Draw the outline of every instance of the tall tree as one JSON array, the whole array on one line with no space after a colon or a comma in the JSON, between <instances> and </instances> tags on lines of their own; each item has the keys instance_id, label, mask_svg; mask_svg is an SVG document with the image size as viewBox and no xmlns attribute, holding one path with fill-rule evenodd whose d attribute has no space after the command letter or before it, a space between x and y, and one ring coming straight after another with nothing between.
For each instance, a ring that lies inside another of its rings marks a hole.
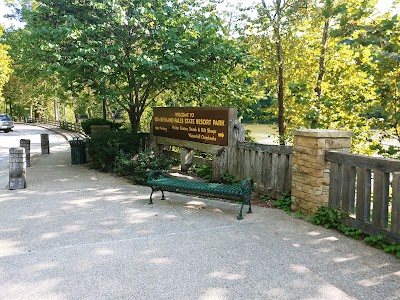
<instances>
[{"instance_id":1,"label":"tall tree","mask_svg":"<svg viewBox=\"0 0 400 300\"><path fill-rule=\"evenodd\" d=\"M368 24L360 24L350 29L354 38L346 40L355 50L364 47L369 49L370 55L364 60L358 63L359 68L366 70L373 80L376 94L376 98L373 104L373 111L370 112L376 125L383 130L383 138L391 138L397 139L400 143L400 14L393 15L387 14L371 20ZM400 148L391 146L389 149L383 149L382 145L379 145L381 152L390 155L395 155L400 153Z\"/></svg>"},{"instance_id":2,"label":"tall tree","mask_svg":"<svg viewBox=\"0 0 400 300\"><path fill-rule=\"evenodd\" d=\"M3 96L3 89L4 85L8 82L10 75L12 71L11 66L11 58L8 53L9 47L10 46L0 43L0 100L4 99ZM2 37L4 30L4 29L0 24L0 38ZM5 101L5 107L7 111L7 106ZM10 110L12 110L12 108L10 105Z\"/></svg>"},{"instance_id":3,"label":"tall tree","mask_svg":"<svg viewBox=\"0 0 400 300\"><path fill-rule=\"evenodd\" d=\"M199 1L158 0L154 1L139 0L135 1L114 0L96 1L72 1L64 0L58 1L45 0L36 2L37 6L25 6L24 18L27 22L27 29L31 32L32 50L28 55L49 71L58 75L69 86L73 81L75 87L89 85L109 101L116 101L128 112L132 128L138 130L141 117L146 107L150 106L161 93L183 82L195 82L226 75L239 63L244 59L245 55L233 42L224 37L221 30L222 23L213 10L213 6L209 5L202 6Z\"/></svg>"},{"instance_id":4,"label":"tall tree","mask_svg":"<svg viewBox=\"0 0 400 300\"><path fill-rule=\"evenodd\" d=\"M268 27L272 28L272 38L274 41L276 49L275 49L277 65L277 89L278 111L278 124L280 140L280 144L285 144L286 125L285 124L285 107L284 103L285 95L285 81L284 58L282 30L286 26L291 22L293 18L297 18L299 10L306 7L306 1L284 0L276 0L272 1L272 5L268 6L264 0L261 0L262 4L263 10L259 10L260 14L266 18L266 22L262 25L264 30L268 31Z\"/></svg>"}]
</instances>

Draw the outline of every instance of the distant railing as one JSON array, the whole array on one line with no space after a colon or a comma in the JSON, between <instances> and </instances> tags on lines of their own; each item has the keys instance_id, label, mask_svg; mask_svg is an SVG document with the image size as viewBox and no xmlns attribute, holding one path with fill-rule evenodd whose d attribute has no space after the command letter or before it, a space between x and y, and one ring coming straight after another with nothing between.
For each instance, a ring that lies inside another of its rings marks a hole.
<instances>
[{"instance_id":1,"label":"distant railing","mask_svg":"<svg viewBox=\"0 0 400 300\"><path fill-rule=\"evenodd\" d=\"M23 118L20 120L21 122L30 123L47 124L59 127L69 131L85 134L80 124L79 123L75 123L64 121L57 121L49 119L43 118L38 119L36 118Z\"/></svg>"},{"instance_id":2,"label":"distant railing","mask_svg":"<svg viewBox=\"0 0 400 300\"><path fill-rule=\"evenodd\" d=\"M329 207L340 209L347 217L342 220L343 223L361 230L369 234L384 234L391 240L400 242L400 160L370 157L346 153L334 152L326 152L326 160L331 162L330 173L329 202Z\"/></svg>"},{"instance_id":3,"label":"distant railing","mask_svg":"<svg viewBox=\"0 0 400 300\"><path fill-rule=\"evenodd\" d=\"M65 121L61 121L59 126L64 129L75 132L84 132L80 124L78 123L73 123Z\"/></svg>"}]
</instances>

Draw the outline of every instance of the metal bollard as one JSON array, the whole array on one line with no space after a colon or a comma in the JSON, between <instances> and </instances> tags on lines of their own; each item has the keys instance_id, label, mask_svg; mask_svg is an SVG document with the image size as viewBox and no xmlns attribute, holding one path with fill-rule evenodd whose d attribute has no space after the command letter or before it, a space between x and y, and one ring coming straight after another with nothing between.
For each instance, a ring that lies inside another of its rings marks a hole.
<instances>
[{"instance_id":1,"label":"metal bollard","mask_svg":"<svg viewBox=\"0 0 400 300\"><path fill-rule=\"evenodd\" d=\"M25 149L26 159L26 166L29 167L30 167L30 140L28 139L21 139L20 142L20 147L24 148Z\"/></svg>"},{"instance_id":2,"label":"metal bollard","mask_svg":"<svg viewBox=\"0 0 400 300\"><path fill-rule=\"evenodd\" d=\"M22 189L26 188L26 161L25 148L10 148L9 151L9 189L12 190L18 189Z\"/></svg>"},{"instance_id":3,"label":"metal bollard","mask_svg":"<svg viewBox=\"0 0 400 300\"><path fill-rule=\"evenodd\" d=\"M48 154L50 153L49 144L49 135L47 134L41 134L41 154Z\"/></svg>"}]
</instances>

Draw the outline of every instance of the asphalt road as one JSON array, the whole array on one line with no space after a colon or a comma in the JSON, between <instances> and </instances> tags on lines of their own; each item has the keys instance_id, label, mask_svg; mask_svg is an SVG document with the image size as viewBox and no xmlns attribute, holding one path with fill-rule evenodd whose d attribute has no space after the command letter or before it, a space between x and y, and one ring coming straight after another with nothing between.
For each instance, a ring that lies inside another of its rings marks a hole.
<instances>
[{"instance_id":1,"label":"asphalt road","mask_svg":"<svg viewBox=\"0 0 400 300\"><path fill-rule=\"evenodd\" d=\"M8 133L0 132L0 189L4 188L8 188L9 172L9 148L19 147L21 139L30 139L31 143L31 157L32 157L41 153L41 139L40 134L49 133L50 152L52 148L56 147L65 142L65 138L62 136L46 129L36 126L19 124L15 124L14 130Z\"/></svg>"}]
</instances>

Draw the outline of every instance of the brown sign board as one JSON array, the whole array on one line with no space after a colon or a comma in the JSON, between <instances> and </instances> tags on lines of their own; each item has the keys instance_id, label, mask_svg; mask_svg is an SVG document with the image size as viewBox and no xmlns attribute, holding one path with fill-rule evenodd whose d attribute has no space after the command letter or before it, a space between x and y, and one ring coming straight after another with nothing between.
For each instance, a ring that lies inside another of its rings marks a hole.
<instances>
[{"instance_id":1,"label":"brown sign board","mask_svg":"<svg viewBox=\"0 0 400 300\"><path fill-rule=\"evenodd\" d=\"M229 120L236 119L237 109L232 107L210 107L204 108L182 107L155 107L153 110L153 135L170 138L197 142L223 146L228 146L228 138Z\"/></svg>"}]
</instances>

